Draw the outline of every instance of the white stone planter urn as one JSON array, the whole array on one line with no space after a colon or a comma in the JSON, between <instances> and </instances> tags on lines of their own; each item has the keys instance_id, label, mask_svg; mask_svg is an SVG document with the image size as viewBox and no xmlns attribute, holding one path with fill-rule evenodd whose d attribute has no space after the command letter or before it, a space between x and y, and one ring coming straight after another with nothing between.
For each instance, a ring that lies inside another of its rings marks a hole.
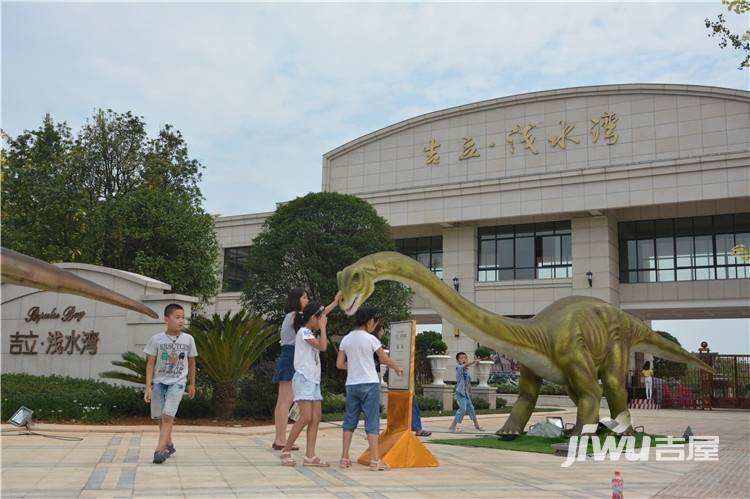
<instances>
[{"instance_id":1,"label":"white stone planter urn","mask_svg":"<svg viewBox=\"0 0 750 499\"><path fill-rule=\"evenodd\" d=\"M430 361L433 380L432 385L445 385L444 379L447 362L450 356L444 355L428 355L427 357Z\"/></svg>"},{"instance_id":2,"label":"white stone planter urn","mask_svg":"<svg viewBox=\"0 0 750 499\"><path fill-rule=\"evenodd\" d=\"M478 387L488 387L488 381L491 369L495 362L483 360L478 363L476 368L477 372L478 383Z\"/></svg>"}]
</instances>

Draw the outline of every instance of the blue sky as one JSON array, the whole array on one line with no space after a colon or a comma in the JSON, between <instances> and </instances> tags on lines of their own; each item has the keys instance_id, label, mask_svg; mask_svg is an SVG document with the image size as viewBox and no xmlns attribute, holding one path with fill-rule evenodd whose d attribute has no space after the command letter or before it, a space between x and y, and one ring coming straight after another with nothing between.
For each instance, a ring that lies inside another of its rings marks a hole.
<instances>
[{"instance_id":1,"label":"blue sky","mask_svg":"<svg viewBox=\"0 0 750 499\"><path fill-rule=\"evenodd\" d=\"M460 104L525 92L582 85L641 82L704 84L747 89L749 72L736 70L741 57L709 38L703 20L725 11L719 0L705 3L609 3L401 4L239 3L217 4L183 3L2 3L2 128L12 136L39 125L45 112L77 129L98 107L142 114L153 132L168 122L184 133L192 155L206 166L202 188L209 212L230 215L274 210L275 204L320 188L322 154L354 138L412 116ZM735 32L746 29L748 18L726 13Z\"/></svg>"}]
</instances>

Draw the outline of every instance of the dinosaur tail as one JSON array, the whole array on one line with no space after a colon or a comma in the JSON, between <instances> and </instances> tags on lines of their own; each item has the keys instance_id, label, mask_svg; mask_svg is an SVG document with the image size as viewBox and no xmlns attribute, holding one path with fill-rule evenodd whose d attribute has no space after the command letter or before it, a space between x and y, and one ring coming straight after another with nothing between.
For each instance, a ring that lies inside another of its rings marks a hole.
<instances>
[{"instance_id":1,"label":"dinosaur tail","mask_svg":"<svg viewBox=\"0 0 750 499\"><path fill-rule=\"evenodd\" d=\"M687 351L677 344L663 337L656 333L643 323L638 332L638 338L633 344L639 346L638 350L650 353L656 356L667 360L684 363L714 374L716 373L713 368L699 359L693 354Z\"/></svg>"}]
</instances>

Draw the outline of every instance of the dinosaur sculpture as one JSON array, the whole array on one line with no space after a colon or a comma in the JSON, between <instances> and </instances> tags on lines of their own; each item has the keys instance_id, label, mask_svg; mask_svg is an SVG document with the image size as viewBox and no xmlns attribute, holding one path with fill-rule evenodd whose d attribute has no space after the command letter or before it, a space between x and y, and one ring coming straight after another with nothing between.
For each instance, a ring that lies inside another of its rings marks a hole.
<instances>
[{"instance_id":1,"label":"dinosaur sculpture","mask_svg":"<svg viewBox=\"0 0 750 499\"><path fill-rule=\"evenodd\" d=\"M553 303L530 319L512 319L490 312L470 302L439 279L425 267L413 259L395 252L380 252L362 258L337 274L338 286L342 293L340 308L348 315L354 314L373 292L375 283L382 280L393 280L407 285L429 302L436 312L475 340L517 360L522 364L518 398L506 423L497 433L501 435L516 435L522 433L533 411L543 378L564 385L577 407L577 419L573 434L580 434L584 425L598 423L602 391L608 402L612 418L629 418L626 383L630 353L637 345L639 351L650 352L662 358L692 365L711 373L713 369L676 344L659 336L639 319L599 299L579 296L566 297Z\"/></svg>"},{"instance_id":2,"label":"dinosaur sculpture","mask_svg":"<svg viewBox=\"0 0 750 499\"><path fill-rule=\"evenodd\" d=\"M70 272L32 257L4 248L0 248L0 268L2 275L2 282L62 293L73 294L100 301L135 311L158 320L158 314L148 307L123 295L80 277Z\"/></svg>"}]
</instances>

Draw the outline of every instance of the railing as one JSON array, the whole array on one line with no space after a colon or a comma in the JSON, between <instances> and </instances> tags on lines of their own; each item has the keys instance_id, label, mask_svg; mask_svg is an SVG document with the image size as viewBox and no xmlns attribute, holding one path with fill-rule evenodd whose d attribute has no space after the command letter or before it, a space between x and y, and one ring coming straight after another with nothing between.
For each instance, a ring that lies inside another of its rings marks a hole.
<instances>
[{"instance_id":1,"label":"railing","mask_svg":"<svg viewBox=\"0 0 750 499\"><path fill-rule=\"evenodd\" d=\"M735 408L750 409L750 355L730 355L707 353L701 355L701 359L715 369L716 374L711 374L690 366L673 364L671 369L655 367L654 372L653 397L662 408L699 408L703 409L720 408ZM634 372L630 371L630 379L629 398L645 398L645 389L640 381L640 371Z\"/></svg>"}]
</instances>

